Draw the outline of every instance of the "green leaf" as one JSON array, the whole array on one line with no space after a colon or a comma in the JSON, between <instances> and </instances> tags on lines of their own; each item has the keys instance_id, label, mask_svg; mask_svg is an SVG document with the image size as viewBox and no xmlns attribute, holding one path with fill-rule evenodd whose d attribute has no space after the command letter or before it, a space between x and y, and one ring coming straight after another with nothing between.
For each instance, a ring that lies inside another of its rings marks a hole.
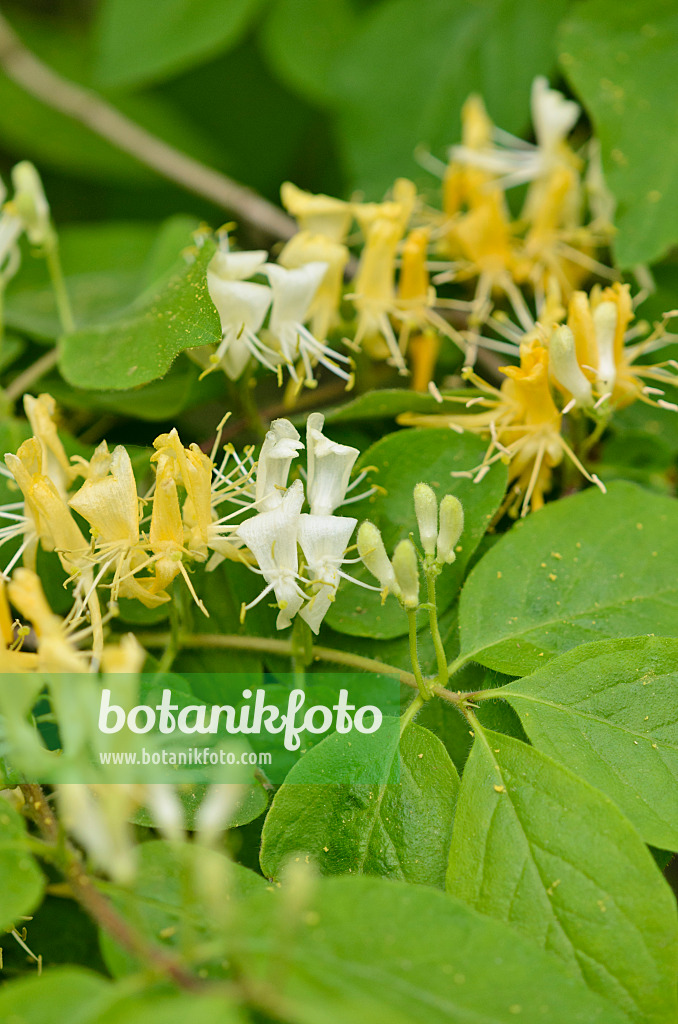
<instances>
[{"instance_id":1,"label":"green leaf","mask_svg":"<svg viewBox=\"0 0 678 1024\"><path fill-rule=\"evenodd\" d=\"M615 801L650 844L665 849L678 850L678 722L676 718L676 694L678 690L678 640L649 637L588 643L550 661L542 669L495 692L514 706L533 745L544 753L556 758Z\"/></svg>"},{"instance_id":2,"label":"green leaf","mask_svg":"<svg viewBox=\"0 0 678 1024\"><path fill-rule=\"evenodd\" d=\"M279 893L258 895L244 903L242 924L247 930L248 946L237 950L239 966L256 979L275 976L285 995L285 1019L295 1024L376 1024L513 1024L517 1021L554 1024L628 1024L628 1018L611 1005L589 992L579 980L567 976L555 960L503 925L475 913L458 901L432 889L364 877L319 880L312 892L283 887Z\"/></svg>"},{"instance_id":3,"label":"green leaf","mask_svg":"<svg viewBox=\"0 0 678 1024\"><path fill-rule=\"evenodd\" d=\"M678 50L678 12L672 0L647 0L621 5L611 0L595 0L577 5L560 33L560 64L590 114L601 148L607 184L619 203L615 223L618 231L613 244L617 263L624 268L659 259L678 238L678 108L675 101L675 67Z\"/></svg>"},{"instance_id":4,"label":"green leaf","mask_svg":"<svg viewBox=\"0 0 678 1024\"><path fill-rule=\"evenodd\" d=\"M6 800L0 798L0 878L2 882L0 889L0 933L13 927L18 921L20 917L31 913L39 903L44 889L44 878L34 859L28 851L24 840L25 830L23 819Z\"/></svg>"},{"instance_id":5,"label":"green leaf","mask_svg":"<svg viewBox=\"0 0 678 1024\"><path fill-rule=\"evenodd\" d=\"M633 1019L644 1024L667 1024L677 1010L678 922L674 898L641 838L612 801L542 753L517 740L480 729L463 775L450 856L448 890L480 911L509 924L559 958L592 989L619 1005Z\"/></svg>"},{"instance_id":6,"label":"green leaf","mask_svg":"<svg viewBox=\"0 0 678 1024\"><path fill-rule=\"evenodd\" d=\"M351 0L326 0L320 5L314 0L274 0L262 28L261 41L270 63L282 80L291 88L309 99L322 102L333 96L328 80L339 56L351 39L359 22Z\"/></svg>"},{"instance_id":7,"label":"green leaf","mask_svg":"<svg viewBox=\"0 0 678 1024\"><path fill-rule=\"evenodd\" d=\"M98 28L99 38L99 80L106 87L129 88L174 75L235 45L244 34L261 5L261 0L231 0L225 5L222 0L155 0L152 11L131 0L104 0L101 6Z\"/></svg>"},{"instance_id":8,"label":"green leaf","mask_svg":"<svg viewBox=\"0 0 678 1024\"><path fill-rule=\"evenodd\" d=\"M456 562L444 568L437 585L438 610L444 612L458 592L468 563L504 496L507 476L506 468L498 462L479 485L466 478L452 478L451 471L468 468L480 462L486 449L485 443L470 434L458 435L447 429L421 429L398 430L379 440L360 457L356 467L376 467L369 479L387 492L347 507L348 511L359 520L370 519L380 528L387 551L392 554L397 542L416 529L413 496L414 485L421 481L430 483L440 500L447 493L455 494L464 504L466 527L461 537ZM363 590L358 592L354 584L347 583L341 586L325 621L334 629L351 635L387 638L402 636L408 631L407 618L394 597L389 597L383 605L379 593ZM356 566L353 576L374 585L376 581L362 566ZM421 612L422 626L426 616Z\"/></svg>"},{"instance_id":9,"label":"green leaf","mask_svg":"<svg viewBox=\"0 0 678 1024\"><path fill-rule=\"evenodd\" d=\"M168 949L180 950L197 937L204 940L213 931L215 916L209 888L218 893L221 902L240 898L266 884L261 876L228 860L221 852L192 843L149 841L138 846L138 867L132 888L123 890L110 887L109 895L121 914L132 921L145 938ZM132 955L123 949L106 933L102 932L100 938L102 954L109 970L115 978L137 971L140 965Z\"/></svg>"},{"instance_id":10,"label":"green leaf","mask_svg":"<svg viewBox=\"0 0 678 1024\"><path fill-rule=\"evenodd\" d=\"M462 104L471 92L481 93L495 122L508 131L522 131L528 119L530 85L535 74L548 74L555 61L554 33L567 5L566 0L556 0L543 4L527 4L522 0L486 0L482 2L451 3L447 0L398 0L378 5L367 17L338 62L332 83L337 101L341 141L352 183L374 197L381 195L398 174L422 179L413 154L421 143L439 152L460 138L459 117Z\"/></svg>"},{"instance_id":11,"label":"green leaf","mask_svg":"<svg viewBox=\"0 0 678 1024\"><path fill-rule=\"evenodd\" d=\"M61 1024L65 1021L76 1021L80 1024L94 1024L96 1013L109 1002L110 982L96 974L73 966L51 970L41 978L36 975L18 980L0 988L0 1019L17 1024Z\"/></svg>"},{"instance_id":12,"label":"green leaf","mask_svg":"<svg viewBox=\"0 0 678 1024\"><path fill-rule=\"evenodd\" d=\"M164 376L176 357L185 349L215 342L220 338L219 316L207 293L206 268L215 250L214 242L205 239L201 247L192 251L191 260L181 259L165 279L146 292L116 321L65 335L61 340L60 369L66 380L74 386L96 390L126 390Z\"/></svg>"},{"instance_id":13,"label":"green leaf","mask_svg":"<svg viewBox=\"0 0 678 1024\"><path fill-rule=\"evenodd\" d=\"M678 558L675 541L678 530L678 502L618 481L604 495L594 488L554 503L518 523L484 557L469 576L460 600L461 655L511 675L523 675L538 668L550 657L590 640L653 633L667 636L675 632L678 603Z\"/></svg>"},{"instance_id":14,"label":"green leaf","mask_svg":"<svg viewBox=\"0 0 678 1024\"><path fill-rule=\"evenodd\" d=\"M3 987L0 993L0 1018L8 1024L61 1024L65 1021L81 1024L182 1024L189 1019L199 1020L203 1024L244 1024L244 1019L223 995L201 995L195 992L169 995L153 991L139 995L128 995L126 990L95 974L77 968L69 967L51 970L42 977L34 976L16 981Z\"/></svg>"},{"instance_id":15,"label":"green leaf","mask_svg":"<svg viewBox=\"0 0 678 1024\"><path fill-rule=\"evenodd\" d=\"M375 768L375 744L361 745L354 735L333 734L306 753L291 771L273 801L262 832L261 866L267 876L277 878L287 861L299 854L310 854L323 874L351 873L376 875L442 887L459 783L457 773L441 741L427 730L412 724L403 733L398 754L397 731L379 753L383 761ZM321 779L332 776L332 761L352 759L355 784L323 785ZM377 773L392 780L389 784L365 784L359 780Z\"/></svg>"}]
</instances>

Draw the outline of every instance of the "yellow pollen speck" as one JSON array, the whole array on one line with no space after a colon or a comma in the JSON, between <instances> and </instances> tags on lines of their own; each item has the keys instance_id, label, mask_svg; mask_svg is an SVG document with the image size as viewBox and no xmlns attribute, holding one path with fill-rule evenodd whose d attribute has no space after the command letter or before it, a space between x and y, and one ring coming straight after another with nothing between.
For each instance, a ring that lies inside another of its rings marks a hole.
<instances>
[{"instance_id":1,"label":"yellow pollen speck","mask_svg":"<svg viewBox=\"0 0 678 1024\"><path fill-rule=\"evenodd\" d=\"M653 749L657 749L657 745L656 743L652 743L652 745L651 745Z\"/></svg>"},{"instance_id":2,"label":"yellow pollen speck","mask_svg":"<svg viewBox=\"0 0 678 1024\"><path fill-rule=\"evenodd\" d=\"M576 548L580 549L581 547L581 542L576 542Z\"/></svg>"},{"instance_id":3,"label":"yellow pollen speck","mask_svg":"<svg viewBox=\"0 0 678 1024\"><path fill-rule=\"evenodd\" d=\"M659 202L662 198L662 193L657 190L652 190L648 192L646 197L648 202L653 203Z\"/></svg>"},{"instance_id":4,"label":"yellow pollen speck","mask_svg":"<svg viewBox=\"0 0 678 1024\"><path fill-rule=\"evenodd\" d=\"M501 785L494 785L493 787L496 793L502 793L506 792L505 786Z\"/></svg>"},{"instance_id":5,"label":"yellow pollen speck","mask_svg":"<svg viewBox=\"0 0 678 1024\"><path fill-rule=\"evenodd\" d=\"M502 573L501 571L497 571L497 579L501 579L502 577Z\"/></svg>"},{"instance_id":6,"label":"yellow pollen speck","mask_svg":"<svg viewBox=\"0 0 678 1024\"><path fill-rule=\"evenodd\" d=\"M423 759L423 753L420 753L416 756L420 759Z\"/></svg>"},{"instance_id":7,"label":"yellow pollen speck","mask_svg":"<svg viewBox=\"0 0 678 1024\"><path fill-rule=\"evenodd\" d=\"M551 557L556 558L554 559L560 560L562 559L562 555L560 553L556 552L551 552Z\"/></svg>"},{"instance_id":8,"label":"yellow pollen speck","mask_svg":"<svg viewBox=\"0 0 678 1024\"><path fill-rule=\"evenodd\" d=\"M648 721L649 720L649 716L645 716L644 721Z\"/></svg>"},{"instance_id":9,"label":"yellow pollen speck","mask_svg":"<svg viewBox=\"0 0 678 1024\"><path fill-rule=\"evenodd\" d=\"M549 578L552 582L553 581L557 580L557 575L553 573L551 573L549 574Z\"/></svg>"},{"instance_id":10,"label":"yellow pollen speck","mask_svg":"<svg viewBox=\"0 0 678 1024\"><path fill-rule=\"evenodd\" d=\"M616 148L611 151L611 156L615 163L622 165L622 166L628 164L627 158L623 152L617 148Z\"/></svg>"},{"instance_id":11,"label":"yellow pollen speck","mask_svg":"<svg viewBox=\"0 0 678 1024\"><path fill-rule=\"evenodd\" d=\"M637 522L636 527L638 530L642 530L643 529L643 525L642 523L638 523Z\"/></svg>"},{"instance_id":12,"label":"yellow pollen speck","mask_svg":"<svg viewBox=\"0 0 678 1024\"><path fill-rule=\"evenodd\" d=\"M544 562L540 563L540 565L542 568L546 568L547 566L548 565Z\"/></svg>"},{"instance_id":13,"label":"yellow pollen speck","mask_svg":"<svg viewBox=\"0 0 678 1024\"><path fill-rule=\"evenodd\" d=\"M545 656L544 655L544 652L540 652L538 656L541 657Z\"/></svg>"},{"instance_id":14,"label":"yellow pollen speck","mask_svg":"<svg viewBox=\"0 0 678 1024\"><path fill-rule=\"evenodd\" d=\"M605 913L606 911L606 907L602 900L598 900L597 903L601 911L601 912Z\"/></svg>"},{"instance_id":15,"label":"yellow pollen speck","mask_svg":"<svg viewBox=\"0 0 678 1024\"><path fill-rule=\"evenodd\" d=\"M510 1013L516 1015L522 1013L522 1006L519 1004L513 1004L508 1008Z\"/></svg>"},{"instance_id":16,"label":"yellow pollen speck","mask_svg":"<svg viewBox=\"0 0 678 1024\"><path fill-rule=\"evenodd\" d=\"M638 745L638 741L636 740L633 741L634 745Z\"/></svg>"}]
</instances>

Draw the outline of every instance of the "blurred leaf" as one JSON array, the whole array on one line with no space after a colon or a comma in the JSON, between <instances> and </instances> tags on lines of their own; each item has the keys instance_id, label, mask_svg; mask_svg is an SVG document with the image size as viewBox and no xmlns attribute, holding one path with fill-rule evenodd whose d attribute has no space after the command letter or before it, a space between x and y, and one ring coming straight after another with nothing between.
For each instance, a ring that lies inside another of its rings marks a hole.
<instances>
[{"instance_id":1,"label":"blurred leaf","mask_svg":"<svg viewBox=\"0 0 678 1024\"><path fill-rule=\"evenodd\" d=\"M649 844L666 849L678 850L678 722L676 718L676 694L678 690L678 640L651 637L634 639L608 640L580 646L558 657L533 674L497 691L516 709L535 748L559 760L615 801Z\"/></svg>"},{"instance_id":2,"label":"blurred leaf","mask_svg":"<svg viewBox=\"0 0 678 1024\"><path fill-rule=\"evenodd\" d=\"M482 559L469 576L460 599L461 654L507 674L523 675L542 666L545 660L589 640L652 633L670 635L675 632L678 603L678 556L675 540L678 529L678 506L675 500L648 492L630 483L615 482L605 495L595 488L554 503L518 523Z\"/></svg>"},{"instance_id":3,"label":"blurred leaf","mask_svg":"<svg viewBox=\"0 0 678 1024\"><path fill-rule=\"evenodd\" d=\"M267 807L269 797L261 784L257 783L250 786L235 785L237 792L231 812L223 823L224 830L243 826L259 817ZM195 829L195 819L208 788L205 784L187 785L178 788L177 793L183 809L185 827L188 831ZM136 824L148 827L156 827L153 812L143 806L135 812L132 820Z\"/></svg>"},{"instance_id":4,"label":"blurred leaf","mask_svg":"<svg viewBox=\"0 0 678 1024\"><path fill-rule=\"evenodd\" d=\"M441 413L453 412L458 414L459 404L451 402L438 403L431 395L395 388L393 389L377 389L369 391L342 405L329 408L325 413L326 423L331 424L362 422L367 420L392 419L404 412ZM295 422L299 420L305 421L305 417L295 417ZM468 390L462 393L468 396Z\"/></svg>"},{"instance_id":5,"label":"blurred leaf","mask_svg":"<svg viewBox=\"0 0 678 1024\"><path fill-rule=\"evenodd\" d=\"M257 981L277 971L284 979L285 1019L295 1024L477 1024L539 1024L628 1024L628 1018L610 1003L590 993L578 979L569 978L553 958L500 923L477 914L458 901L431 889L369 877L321 879L312 887L257 894L242 906L248 941L238 953L238 964Z\"/></svg>"},{"instance_id":6,"label":"blurred leaf","mask_svg":"<svg viewBox=\"0 0 678 1024\"><path fill-rule=\"evenodd\" d=\"M611 0L595 0L577 5L560 32L560 64L589 112L602 148L602 157L608 185L619 202L615 221L618 232L613 243L617 263L624 269L659 259L678 238L678 108L676 101L675 77L678 54L678 11L673 0L645 0L621 5Z\"/></svg>"},{"instance_id":7,"label":"blurred leaf","mask_svg":"<svg viewBox=\"0 0 678 1024\"><path fill-rule=\"evenodd\" d=\"M441 741L427 730L410 723L398 744L398 719L384 721L392 726L378 752L358 734L343 735L336 733L321 742L299 760L274 798L262 832L261 865L265 875L278 879L285 865L296 854L310 854L322 874L368 874L442 887L444 883L447 856L459 783L458 775ZM347 759L352 763L351 777L356 780L349 785L323 784L322 779L336 777L333 761L341 761L344 773ZM360 781L374 779L376 773L383 783Z\"/></svg>"},{"instance_id":8,"label":"blurred leaf","mask_svg":"<svg viewBox=\"0 0 678 1024\"><path fill-rule=\"evenodd\" d=\"M221 335L219 316L207 293L206 268L215 250L215 244L206 238L201 247L194 250L192 261L181 258L165 279L150 289L131 305L124 316L111 323L74 332L61 338L60 369L66 380L74 386L96 390L125 390L156 379L166 373L176 357L187 348L218 342Z\"/></svg>"},{"instance_id":9,"label":"blurred leaf","mask_svg":"<svg viewBox=\"0 0 678 1024\"><path fill-rule=\"evenodd\" d=\"M371 11L338 62L331 82L336 101L342 149L354 186L364 190L370 198L379 197L398 175L423 178L412 154L420 143L437 151L460 138L459 116L462 104L471 92L481 92L496 123L508 131L521 131L527 123L530 86L534 75L549 73L555 61L554 33L569 0L553 0L546 4L529 4L521 0L426 0L389 0Z\"/></svg>"},{"instance_id":10,"label":"blurred leaf","mask_svg":"<svg viewBox=\"0 0 678 1024\"><path fill-rule=\"evenodd\" d=\"M19 922L20 917L31 913L40 901L44 887L44 877L23 841L25 836L25 824L23 819L6 800L0 797L0 878L2 882L0 889L0 933L10 929Z\"/></svg>"},{"instance_id":11,"label":"blurred leaf","mask_svg":"<svg viewBox=\"0 0 678 1024\"><path fill-rule=\"evenodd\" d=\"M262 0L171 0L154 0L152 9L133 0L103 0L100 9L98 29L99 47L98 79L104 87L128 88L170 76L231 47L242 37L260 8Z\"/></svg>"},{"instance_id":12,"label":"blurred leaf","mask_svg":"<svg viewBox=\"0 0 678 1024\"><path fill-rule=\"evenodd\" d=\"M221 852L193 843L150 841L138 846L138 869L131 889L116 889L110 886L110 897L120 913L131 919L144 937L168 949L180 950L189 936L204 938L210 933L214 916L209 889L218 892L221 903L246 895L267 884L262 877L232 862ZM139 969L138 960L124 950L106 933L101 933L102 953L107 966L114 978L134 973Z\"/></svg>"},{"instance_id":13,"label":"blurred leaf","mask_svg":"<svg viewBox=\"0 0 678 1024\"><path fill-rule=\"evenodd\" d=\"M551 759L522 742L485 730L476 738L463 775L451 851L448 884L449 891L483 913L504 921L562 960L569 971L641 1024L666 1024L675 1017L678 934L675 899L639 835L612 801Z\"/></svg>"},{"instance_id":14,"label":"blurred leaf","mask_svg":"<svg viewBox=\"0 0 678 1024\"><path fill-rule=\"evenodd\" d=\"M347 507L345 514L372 521L381 529L387 551L392 554L397 541L416 529L413 496L414 485L420 481L429 482L440 500L447 493L455 494L464 504L466 525L459 543L461 548L453 565L444 568L437 585L438 607L441 612L447 608L459 590L468 562L504 496L506 485L506 467L497 462L480 484L474 484L469 478L452 478L451 472L470 468L480 462L486 449L485 442L470 434L458 435L447 429L422 429L401 430L386 436L363 453L357 463L358 467L375 467L377 471L369 475L371 481L386 492ZM400 637L408 631L407 617L394 597L388 597L383 605L380 593L364 590L357 593L354 583L346 582L340 588L327 616L327 623L338 632L375 638ZM374 578L359 564L351 572L358 579L375 584Z\"/></svg>"},{"instance_id":15,"label":"blurred leaf","mask_svg":"<svg viewBox=\"0 0 678 1024\"><path fill-rule=\"evenodd\" d=\"M315 0L273 0L260 34L263 46L270 63L283 81L292 89L313 101L325 101L333 97L333 91L328 83L328 78L339 56L356 31L359 21L351 0L323 0L322 5Z\"/></svg>"}]
</instances>

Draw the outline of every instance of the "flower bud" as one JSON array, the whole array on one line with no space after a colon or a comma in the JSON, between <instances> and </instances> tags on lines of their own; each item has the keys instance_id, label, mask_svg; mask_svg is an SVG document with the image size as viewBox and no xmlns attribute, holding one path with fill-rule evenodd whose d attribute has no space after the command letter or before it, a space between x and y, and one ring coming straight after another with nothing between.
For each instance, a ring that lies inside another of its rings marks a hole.
<instances>
[{"instance_id":1,"label":"flower bud","mask_svg":"<svg viewBox=\"0 0 678 1024\"><path fill-rule=\"evenodd\" d=\"M431 487L425 483L421 482L414 487L414 503L420 538L424 553L428 556L435 556L436 542L438 530L438 509L436 497Z\"/></svg>"},{"instance_id":2,"label":"flower bud","mask_svg":"<svg viewBox=\"0 0 678 1024\"><path fill-rule=\"evenodd\" d=\"M442 500L440 506L440 527L437 540L437 561L441 563L453 563L456 557L455 547L463 531L464 525L464 512L461 502L453 495L448 494Z\"/></svg>"},{"instance_id":3,"label":"flower bud","mask_svg":"<svg viewBox=\"0 0 678 1024\"><path fill-rule=\"evenodd\" d=\"M568 326L559 326L554 330L549 342L549 358L551 370L557 382L571 394L577 406L588 407L593 404L591 385L581 369L577 360L574 334Z\"/></svg>"},{"instance_id":4,"label":"flower bud","mask_svg":"<svg viewBox=\"0 0 678 1024\"><path fill-rule=\"evenodd\" d=\"M401 594L400 599L405 608L412 609L417 607L419 603L419 569L416 551L412 541L407 538L398 543L393 556L392 563L396 578Z\"/></svg>"},{"instance_id":5,"label":"flower bud","mask_svg":"<svg viewBox=\"0 0 678 1024\"><path fill-rule=\"evenodd\" d=\"M367 569L378 581L383 589L387 589L396 596L400 597L400 589L391 563L386 552L380 532L373 523L366 521L359 527L357 538L357 546L359 555Z\"/></svg>"},{"instance_id":6,"label":"flower bud","mask_svg":"<svg viewBox=\"0 0 678 1024\"><path fill-rule=\"evenodd\" d=\"M50 217L50 209L44 191L41 179L34 165L28 161L22 161L12 168L12 180L14 187L13 203L17 213L23 223L31 245L43 246L54 240Z\"/></svg>"}]
</instances>

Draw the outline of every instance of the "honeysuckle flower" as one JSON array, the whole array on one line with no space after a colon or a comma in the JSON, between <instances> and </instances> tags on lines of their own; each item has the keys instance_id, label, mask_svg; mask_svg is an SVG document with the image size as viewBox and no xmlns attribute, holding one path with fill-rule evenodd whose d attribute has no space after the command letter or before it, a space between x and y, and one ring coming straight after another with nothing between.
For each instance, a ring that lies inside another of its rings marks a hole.
<instances>
[{"instance_id":1,"label":"honeysuckle flower","mask_svg":"<svg viewBox=\"0 0 678 1024\"><path fill-rule=\"evenodd\" d=\"M675 404L664 400L664 390L654 384L676 385L675 365L670 362L644 365L637 362L639 358L666 344L666 324L673 314L668 313L644 340L629 344L638 334L638 327L631 326L634 315L629 286L616 282L612 286L602 289L596 285L588 296L583 292L574 292L568 307L567 325L572 332L578 365L589 381L597 397L596 406L602 406L609 402L610 408L623 408L638 399L648 404L675 410Z\"/></svg>"},{"instance_id":2,"label":"honeysuckle flower","mask_svg":"<svg viewBox=\"0 0 678 1024\"><path fill-rule=\"evenodd\" d=\"M510 498L507 507L510 514L526 515L531 508L538 509L544 504L544 497L551 486L553 470L566 456L587 479L604 490L604 486L596 475L588 472L562 435L562 414L555 403L549 384L549 352L537 339L521 345L519 366L502 367L501 371L507 378L498 390L469 370L465 376L479 389L480 395L467 401L468 406L481 406L484 412L464 414L401 414L398 422L420 426L448 426L490 436L490 443L483 461L472 470L456 472L454 476L468 476L478 483L482 480L493 463L500 460L509 463Z\"/></svg>"},{"instance_id":3,"label":"honeysuckle flower","mask_svg":"<svg viewBox=\"0 0 678 1024\"><path fill-rule=\"evenodd\" d=\"M3 511L3 515L14 521L0 531L3 542L14 536L25 535L22 544L5 570L6 576L25 551L24 560L30 567L34 567L38 542L47 550L55 550L68 574L81 572L88 549L88 545L63 498L53 481L43 471L45 459L43 445L38 437L32 437L20 446L16 454L6 453L5 464L17 483L24 499L23 514Z\"/></svg>"},{"instance_id":4,"label":"honeysuckle flower","mask_svg":"<svg viewBox=\"0 0 678 1024\"><path fill-rule=\"evenodd\" d=\"M367 230L366 241L349 296L358 314L358 322L353 342L356 347L363 345L373 358L386 358L405 375L407 368L389 317L395 306L395 285L396 259L402 232L400 224L395 220L383 218L374 221Z\"/></svg>"},{"instance_id":5,"label":"honeysuckle flower","mask_svg":"<svg viewBox=\"0 0 678 1024\"><path fill-rule=\"evenodd\" d=\"M358 521L354 518L334 516L330 514L317 515L304 513L300 517L298 539L306 561L310 580L313 584L311 600L298 612L316 634L331 604L335 599L337 588L341 578L353 579L341 570L349 540Z\"/></svg>"},{"instance_id":6,"label":"honeysuckle flower","mask_svg":"<svg viewBox=\"0 0 678 1024\"><path fill-rule=\"evenodd\" d=\"M367 203L353 204L354 213L363 234L367 238L368 231L374 223L380 220L387 220L392 222L397 226L401 237L405 232L417 205L417 189L413 182L405 178L398 178L384 201L380 203Z\"/></svg>"},{"instance_id":7,"label":"honeysuckle flower","mask_svg":"<svg viewBox=\"0 0 678 1024\"><path fill-rule=\"evenodd\" d=\"M327 268L308 309L311 332L315 338L325 340L331 329L339 324L339 308L342 297L344 273L349 257L349 252L346 246L323 235L300 231L290 239L281 252L278 258L279 265L288 269L297 269L310 263L319 262L325 263Z\"/></svg>"},{"instance_id":8,"label":"honeysuckle flower","mask_svg":"<svg viewBox=\"0 0 678 1024\"><path fill-rule=\"evenodd\" d=\"M304 603L306 596L299 583L297 542L298 538L301 510L304 500L303 483L298 479L288 489L277 506L272 510L259 513L238 526L238 534L256 558L259 570L267 585L255 599L243 608L243 612L250 609L273 590L279 609L276 625L277 629L283 629L290 625L293 619Z\"/></svg>"},{"instance_id":9,"label":"honeysuckle flower","mask_svg":"<svg viewBox=\"0 0 678 1024\"><path fill-rule=\"evenodd\" d=\"M52 611L45 597L39 577L30 569L18 568L8 586L8 594L11 601L22 617L32 624L36 636L37 652L34 669L40 671L60 673L85 672L89 669L90 656L85 652L80 652L69 636L71 629L61 618Z\"/></svg>"},{"instance_id":10,"label":"honeysuckle flower","mask_svg":"<svg viewBox=\"0 0 678 1024\"><path fill-rule=\"evenodd\" d=\"M287 419L278 419L273 421L262 446L257 465L255 499L257 508L263 512L272 511L280 506L286 494L287 481L292 461L304 446L295 427Z\"/></svg>"},{"instance_id":11,"label":"honeysuckle flower","mask_svg":"<svg viewBox=\"0 0 678 1024\"><path fill-rule=\"evenodd\" d=\"M343 243L353 219L353 204L322 194L314 194L303 191L290 182L285 182L281 187L281 198L283 206L297 221L301 232L307 232L311 235L322 236L333 243Z\"/></svg>"},{"instance_id":12,"label":"honeysuckle flower","mask_svg":"<svg viewBox=\"0 0 678 1024\"><path fill-rule=\"evenodd\" d=\"M307 497L312 515L330 515L345 501L352 469L360 453L358 449L332 441L323 434L324 416L319 413L311 413L307 420L306 440L307 454Z\"/></svg>"},{"instance_id":13,"label":"honeysuckle flower","mask_svg":"<svg viewBox=\"0 0 678 1024\"><path fill-rule=\"evenodd\" d=\"M564 141L579 117L580 108L574 101L568 100L559 92L550 88L546 78L539 76L533 80L531 95L532 121L537 141L534 145L492 126L493 144L472 147L465 145L452 147L450 157L453 162L471 165L501 177L501 186L505 188L534 181L545 177L556 167L564 163L570 163L572 154Z\"/></svg>"},{"instance_id":14,"label":"honeysuckle flower","mask_svg":"<svg viewBox=\"0 0 678 1024\"><path fill-rule=\"evenodd\" d=\"M319 362L350 385L353 375L339 364L350 365L348 357L336 352L312 334L305 325L312 303L328 269L328 264L323 262L311 262L292 270L275 264L266 264L263 269L268 277L273 296L267 336L271 337L288 369L292 380L299 381L295 362L300 359L304 372L304 383L308 386L314 386L313 366Z\"/></svg>"},{"instance_id":15,"label":"honeysuckle flower","mask_svg":"<svg viewBox=\"0 0 678 1024\"><path fill-rule=\"evenodd\" d=\"M230 252L218 250L210 262L207 272L207 285L210 296L219 313L223 339L209 359L211 365L205 372L221 367L230 379L237 380L243 373L252 357L275 372L277 357L258 339L258 333L261 328L271 303L272 295L270 288L263 284L245 280L261 271L267 256L264 251L240 252Z\"/></svg>"},{"instance_id":16,"label":"honeysuckle flower","mask_svg":"<svg viewBox=\"0 0 678 1024\"><path fill-rule=\"evenodd\" d=\"M78 467L70 463L58 434L55 420L56 402L50 394L41 394L37 398L28 394L24 396L24 410L34 435L40 442L43 454L42 473L50 478L64 498L68 488L78 474Z\"/></svg>"}]
</instances>

